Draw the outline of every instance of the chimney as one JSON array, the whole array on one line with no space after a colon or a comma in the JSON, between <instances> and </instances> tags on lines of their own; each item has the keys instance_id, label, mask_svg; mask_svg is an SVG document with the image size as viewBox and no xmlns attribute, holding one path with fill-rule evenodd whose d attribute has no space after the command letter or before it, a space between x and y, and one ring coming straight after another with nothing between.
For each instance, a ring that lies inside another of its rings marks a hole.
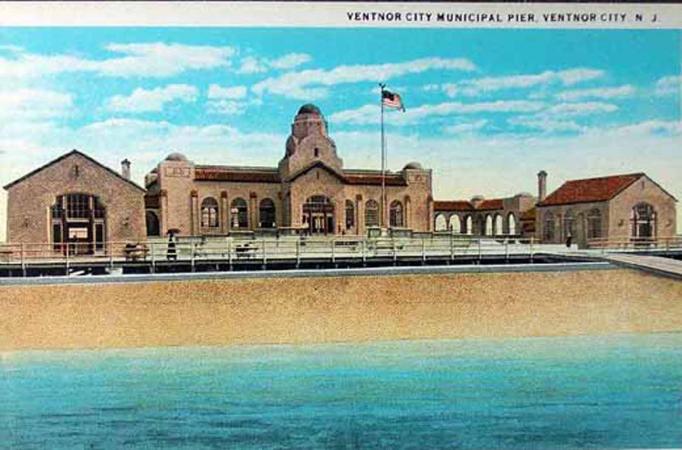
<instances>
[{"instance_id":1,"label":"chimney","mask_svg":"<svg viewBox=\"0 0 682 450\"><path fill-rule=\"evenodd\" d=\"M130 180L130 175L131 177L130 169L131 163L127 158L122 161L121 162L121 175L126 179Z\"/></svg>"},{"instance_id":2,"label":"chimney","mask_svg":"<svg viewBox=\"0 0 682 450\"><path fill-rule=\"evenodd\" d=\"M547 172L543 170L542 170L537 174L538 178L538 202L539 202L543 201L546 197L546 188Z\"/></svg>"}]
</instances>

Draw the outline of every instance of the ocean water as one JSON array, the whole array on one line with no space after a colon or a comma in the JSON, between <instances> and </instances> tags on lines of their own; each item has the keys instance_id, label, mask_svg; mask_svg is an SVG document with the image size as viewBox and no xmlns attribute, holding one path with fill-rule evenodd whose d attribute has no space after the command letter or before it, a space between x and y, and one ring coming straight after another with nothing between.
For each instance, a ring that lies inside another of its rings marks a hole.
<instances>
[{"instance_id":1,"label":"ocean water","mask_svg":"<svg viewBox=\"0 0 682 450\"><path fill-rule=\"evenodd\" d=\"M520 339L395 342L359 344L288 346L243 346L224 348L174 348L92 351L40 351L0 353L0 446L4 448L269 448L396 449L469 448L682 447L682 333Z\"/></svg>"}]
</instances>

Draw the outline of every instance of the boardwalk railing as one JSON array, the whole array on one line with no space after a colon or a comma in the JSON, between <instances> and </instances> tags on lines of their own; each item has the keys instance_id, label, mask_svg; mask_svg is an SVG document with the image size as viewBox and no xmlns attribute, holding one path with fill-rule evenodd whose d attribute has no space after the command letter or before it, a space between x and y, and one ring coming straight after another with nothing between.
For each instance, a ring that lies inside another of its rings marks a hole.
<instances>
[{"instance_id":1,"label":"boardwalk railing","mask_svg":"<svg viewBox=\"0 0 682 450\"><path fill-rule=\"evenodd\" d=\"M588 249L600 249L603 251L631 251L638 252L650 250L661 250L665 251L682 250L682 236L673 236L675 237L655 238L598 238L588 240Z\"/></svg>"},{"instance_id":2,"label":"boardwalk railing","mask_svg":"<svg viewBox=\"0 0 682 450\"><path fill-rule=\"evenodd\" d=\"M113 265L142 262L153 266L158 263L187 262L191 264L204 261L213 261L230 264L246 262L256 262L265 265L273 262L284 261L299 263L303 261L322 261L334 263L341 261L404 260L455 259L459 257L481 258L491 256L507 258L515 256L532 257L539 249L533 239L511 238L482 238L467 236L448 235L417 238L394 238L388 237L370 238L354 236L320 237L239 238L225 237L179 237L172 243L164 239L154 239L142 242L109 242L60 244L30 243L0 245L0 267L4 264L63 264L67 266L77 262L88 262Z\"/></svg>"}]
</instances>

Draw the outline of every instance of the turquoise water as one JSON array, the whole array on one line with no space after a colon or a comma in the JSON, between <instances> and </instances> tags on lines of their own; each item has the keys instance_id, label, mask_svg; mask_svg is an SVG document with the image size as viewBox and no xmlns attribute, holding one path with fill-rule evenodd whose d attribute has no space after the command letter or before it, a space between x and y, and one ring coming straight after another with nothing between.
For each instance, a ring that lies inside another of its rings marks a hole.
<instances>
[{"instance_id":1,"label":"turquoise water","mask_svg":"<svg viewBox=\"0 0 682 450\"><path fill-rule=\"evenodd\" d=\"M591 337L402 342L344 345L276 346L0 353L0 446L22 448L381 448L393 449L469 448L682 447L682 333Z\"/></svg>"}]
</instances>

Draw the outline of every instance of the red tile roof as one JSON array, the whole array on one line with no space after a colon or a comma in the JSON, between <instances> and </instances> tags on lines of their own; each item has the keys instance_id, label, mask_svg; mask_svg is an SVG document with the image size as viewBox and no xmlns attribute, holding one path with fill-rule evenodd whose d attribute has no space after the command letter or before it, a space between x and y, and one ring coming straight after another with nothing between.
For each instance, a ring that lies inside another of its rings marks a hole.
<instances>
[{"instance_id":1,"label":"red tile roof","mask_svg":"<svg viewBox=\"0 0 682 450\"><path fill-rule=\"evenodd\" d=\"M538 206L547 206L580 203L608 201L646 174L642 173L635 173L633 174L617 175L604 177L575 180L570 180L566 182L542 201L538 203Z\"/></svg>"},{"instance_id":2,"label":"red tile roof","mask_svg":"<svg viewBox=\"0 0 682 450\"><path fill-rule=\"evenodd\" d=\"M195 181L218 181L241 182L280 183L281 179L276 169L262 168L251 168L223 166L197 166L195 170Z\"/></svg>"},{"instance_id":3,"label":"red tile roof","mask_svg":"<svg viewBox=\"0 0 682 450\"><path fill-rule=\"evenodd\" d=\"M257 167L227 166L214 166L197 166L195 170L195 180L200 181L256 182L267 183L280 183L281 179L277 168ZM381 171L356 170L343 173L342 177L338 175L343 183L355 185L381 185ZM403 186L408 185L402 174L388 173L385 176L385 183L389 186ZM319 162L304 169L292 178L292 180L303 174L316 167L326 167L323 163Z\"/></svg>"},{"instance_id":4,"label":"red tile roof","mask_svg":"<svg viewBox=\"0 0 682 450\"><path fill-rule=\"evenodd\" d=\"M454 201L434 201L434 210L439 211L469 211L474 209L472 204L468 201L460 200L456 200Z\"/></svg>"},{"instance_id":5,"label":"red tile roof","mask_svg":"<svg viewBox=\"0 0 682 450\"><path fill-rule=\"evenodd\" d=\"M464 200L444 201L434 201L434 211L465 211L488 210L499 210L504 209L503 199L487 199L489 200L484 200L476 207L469 201Z\"/></svg>"},{"instance_id":6,"label":"red tile roof","mask_svg":"<svg viewBox=\"0 0 682 450\"><path fill-rule=\"evenodd\" d=\"M489 200L484 200L479 204L477 209L480 210L492 210L503 209L503 199L487 199Z\"/></svg>"},{"instance_id":7,"label":"red tile roof","mask_svg":"<svg viewBox=\"0 0 682 450\"><path fill-rule=\"evenodd\" d=\"M375 173L351 174L345 174L344 179L347 184L358 185L381 185L381 172ZM399 174L385 174L385 184L389 186L403 186L407 185L406 180Z\"/></svg>"}]
</instances>

